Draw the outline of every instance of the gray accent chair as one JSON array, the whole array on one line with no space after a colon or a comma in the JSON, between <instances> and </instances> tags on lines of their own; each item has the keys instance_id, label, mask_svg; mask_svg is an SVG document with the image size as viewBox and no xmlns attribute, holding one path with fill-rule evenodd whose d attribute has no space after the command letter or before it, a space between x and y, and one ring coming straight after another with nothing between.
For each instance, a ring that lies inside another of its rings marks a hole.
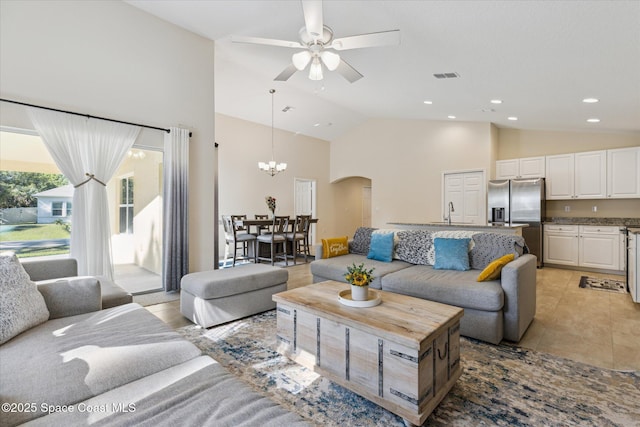
<instances>
[{"instance_id":1,"label":"gray accent chair","mask_svg":"<svg viewBox=\"0 0 640 427\"><path fill-rule=\"evenodd\" d=\"M60 258L43 260L33 259L27 259L21 261L24 268L32 280L38 285L52 285L62 279L76 279L94 277L92 276L78 276L77 261L72 258ZM102 302L102 309L109 308L125 304L131 303L133 300L132 294L128 292L109 279L103 276L95 276L100 286Z\"/></svg>"}]
</instances>

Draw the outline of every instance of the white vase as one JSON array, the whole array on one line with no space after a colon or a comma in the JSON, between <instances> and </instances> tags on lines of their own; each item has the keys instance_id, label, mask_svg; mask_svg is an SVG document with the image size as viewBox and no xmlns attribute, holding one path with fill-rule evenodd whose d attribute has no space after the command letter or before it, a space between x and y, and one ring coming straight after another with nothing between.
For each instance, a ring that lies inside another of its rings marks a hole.
<instances>
[{"instance_id":1,"label":"white vase","mask_svg":"<svg viewBox=\"0 0 640 427\"><path fill-rule=\"evenodd\" d=\"M361 286L351 285L351 294L352 300L357 301L367 301L368 299L368 292L369 286Z\"/></svg>"}]
</instances>

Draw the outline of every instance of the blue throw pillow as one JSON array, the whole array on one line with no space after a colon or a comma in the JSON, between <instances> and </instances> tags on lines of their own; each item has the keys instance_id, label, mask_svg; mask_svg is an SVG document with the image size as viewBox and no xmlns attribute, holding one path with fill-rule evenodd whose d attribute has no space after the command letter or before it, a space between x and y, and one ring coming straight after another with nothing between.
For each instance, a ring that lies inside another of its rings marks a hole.
<instances>
[{"instance_id":1,"label":"blue throw pillow","mask_svg":"<svg viewBox=\"0 0 640 427\"><path fill-rule=\"evenodd\" d=\"M451 270L456 270L461 271L470 270L468 248L470 240L469 238L458 239L448 238L434 238L435 260L434 269Z\"/></svg>"},{"instance_id":2,"label":"blue throw pillow","mask_svg":"<svg viewBox=\"0 0 640 427\"><path fill-rule=\"evenodd\" d=\"M392 261L394 246L394 233L375 233L371 235L371 240L369 252L366 258L386 262L390 262Z\"/></svg>"}]
</instances>

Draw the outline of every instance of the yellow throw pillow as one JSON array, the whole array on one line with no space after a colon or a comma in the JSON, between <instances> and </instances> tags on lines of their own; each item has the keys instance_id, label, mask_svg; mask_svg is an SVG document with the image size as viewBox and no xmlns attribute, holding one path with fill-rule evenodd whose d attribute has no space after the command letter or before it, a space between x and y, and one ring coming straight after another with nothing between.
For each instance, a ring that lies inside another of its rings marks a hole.
<instances>
[{"instance_id":1,"label":"yellow throw pillow","mask_svg":"<svg viewBox=\"0 0 640 427\"><path fill-rule=\"evenodd\" d=\"M345 255L349 253L348 240L348 235L343 237L334 238L326 239L322 239L322 245L323 251L322 258L329 258L337 256Z\"/></svg>"},{"instance_id":2,"label":"yellow throw pillow","mask_svg":"<svg viewBox=\"0 0 640 427\"><path fill-rule=\"evenodd\" d=\"M513 260L514 260L515 256L514 254L508 254L493 261L481 272L477 279L478 282L486 281L495 280L500 277L501 271L504 266Z\"/></svg>"}]
</instances>

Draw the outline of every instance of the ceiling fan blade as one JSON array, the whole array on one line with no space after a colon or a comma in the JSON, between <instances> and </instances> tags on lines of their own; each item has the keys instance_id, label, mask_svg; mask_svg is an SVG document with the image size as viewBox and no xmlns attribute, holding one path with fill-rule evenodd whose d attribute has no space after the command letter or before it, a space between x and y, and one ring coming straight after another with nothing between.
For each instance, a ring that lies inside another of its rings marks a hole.
<instances>
[{"instance_id":1,"label":"ceiling fan blade","mask_svg":"<svg viewBox=\"0 0 640 427\"><path fill-rule=\"evenodd\" d=\"M274 80L277 81L285 81L289 79L294 73L298 71L296 67L292 64L291 64L281 72Z\"/></svg>"},{"instance_id":2,"label":"ceiling fan blade","mask_svg":"<svg viewBox=\"0 0 640 427\"><path fill-rule=\"evenodd\" d=\"M345 61L341 59L336 71L352 84L364 76L356 70Z\"/></svg>"},{"instance_id":3,"label":"ceiling fan blade","mask_svg":"<svg viewBox=\"0 0 640 427\"><path fill-rule=\"evenodd\" d=\"M331 48L339 51L342 50L373 47L388 46L396 45L400 44L400 30L393 30L389 31L358 35L335 39L332 43Z\"/></svg>"},{"instance_id":4,"label":"ceiling fan blade","mask_svg":"<svg viewBox=\"0 0 640 427\"><path fill-rule=\"evenodd\" d=\"M254 37L232 36L231 40L235 43L242 43L255 44L276 46L280 47L297 48L301 48L305 47L299 42L282 40Z\"/></svg>"},{"instance_id":5,"label":"ceiling fan blade","mask_svg":"<svg viewBox=\"0 0 640 427\"><path fill-rule=\"evenodd\" d=\"M306 30L309 35L314 41L323 36L323 21L322 0L301 0Z\"/></svg>"}]
</instances>

